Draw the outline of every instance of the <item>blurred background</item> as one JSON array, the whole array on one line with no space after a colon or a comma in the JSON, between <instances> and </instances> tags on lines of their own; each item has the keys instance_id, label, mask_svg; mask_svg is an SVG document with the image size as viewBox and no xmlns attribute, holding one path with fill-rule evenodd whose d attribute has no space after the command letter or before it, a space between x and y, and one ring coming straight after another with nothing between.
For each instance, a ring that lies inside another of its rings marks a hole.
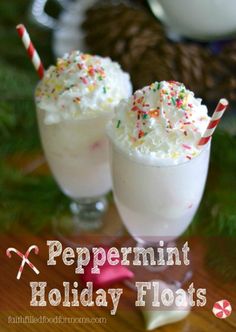
<instances>
[{"instance_id":1,"label":"blurred background","mask_svg":"<svg viewBox=\"0 0 236 332\"><path fill-rule=\"evenodd\" d=\"M1 79L0 94L0 123L1 143L0 182L2 190L0 192L0 216L2 229L9 229L23 221L26 226L38 231L50 225L50 220L58 205L68 204L65 198L60 193L49 173L41 151L36 121L33 95L37 80L37 76L14 27L21 22L25 24L46 68L55 62L56 58L73 49L77 49L110 57L119 62L123 68L129 72L135 89L139 88L156 80L180 80L207 104L211 114L220 97L227 97L230 102L230 111L226 112L221 123L222 132L218 129L213 141L212 165L215 170L211 174L205 199L202 206L205 218L212 221L210 228L215 230L218 220L220 229L229 233L236 229L235 192L235 147L236 119L235 114L236 90L236 43L235 36L236 30L233 9L236 5L235 1L228 0L228 6L224 6L224 1L192 1L190 7L187 0L168 1L154 0L132 0L128 1L114 0L20 0L13 0L0 2L0 75ZM218 172L218 187L211 183L211 175L213 180L215 172ZM219 199L224 203L222 208L211 205ZM35 173L44 177L29 176Z\"/></svg>"}]
</instances>

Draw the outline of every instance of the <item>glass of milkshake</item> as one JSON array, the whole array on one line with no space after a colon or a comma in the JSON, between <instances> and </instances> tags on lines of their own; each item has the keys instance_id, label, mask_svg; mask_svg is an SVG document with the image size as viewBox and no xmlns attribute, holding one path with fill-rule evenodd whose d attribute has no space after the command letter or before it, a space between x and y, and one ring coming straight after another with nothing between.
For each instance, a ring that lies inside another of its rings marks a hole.
<instances>
[{"instance_id":1,"label":"glass of milkshake","mask_svg":"<svg viewBox=\"0 0 236 332\"><path fill-rule=\"evenodd\" d=\"M129 75L123 71L119 65L109 59L82 53L78 51L73 51L58 59L56 65L49 67L36 89L35 96L40 134L43 147L48 163L56 181L63 193L71 199L70 209L74 217L73 222L76 226L76 231L96 230L102 228L102 217L107 207L106 195L111 189L111 179L108 156L108 142L105 131L107 123L113 116L114 107L124 98L128 98L132 92Z\"/></svg>"},{"instance_id":2,"label":"glass of milkshake","mask_svg":"<svg viewBox=\"0 0 236 332\"><path fill-rule=\"evenodd\" d=\"M201 104L201 99L195 98L193 92L187 90L183 84L172 81L168 82L164 81L154 83L137 91L126 101L122 101L117 108L115 116L108 126L108 133L111 144L111 164L113 180L113 186L115 201L121 217L128 230L138 243L144 246L149 246L162 240L166 243L174 240L184 233L195 215L203 194L208 170L210 150L210 142L201 148L197 145L209 122L206 106Z\"/></svg>"}]
</instances>

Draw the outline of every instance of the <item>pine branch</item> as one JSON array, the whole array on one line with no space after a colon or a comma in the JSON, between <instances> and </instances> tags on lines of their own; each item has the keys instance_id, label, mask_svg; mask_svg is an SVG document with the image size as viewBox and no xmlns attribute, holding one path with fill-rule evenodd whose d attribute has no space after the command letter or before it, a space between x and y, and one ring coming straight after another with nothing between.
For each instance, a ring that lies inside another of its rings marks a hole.
<instances>
[{"instance_id":1,"label":"pine branch","mask_svg":"<svg viewBox=\"0 0 236 332\"><path fill-rule=\"evenodd\" d=\"M219 235L220 236L226 235L227 236L236 236L236 157L236 138L224 131L218 129L215 133L212 143L211 160L206 189L198 212L193 222L186 233L188 235L215 236Z\"/></svg>"},{"instance_id":2,"label":"pine branch","mask_svg":"<svg viewBox=\"0 0 236 332\"><path fill-rule=\"evenodd\" d=\"M2 230L8 230L21 224L35 232L37 232L50 225L52 219L56 214L57 210L67 206L68 200L61 192L51 176L25 176L19 171L9 167L9 166L0 165L0 172L1 176L0 181L0 185L1 189L0 194L0 219L1 221L0 226Z\"/></svg>"}]
</instances>

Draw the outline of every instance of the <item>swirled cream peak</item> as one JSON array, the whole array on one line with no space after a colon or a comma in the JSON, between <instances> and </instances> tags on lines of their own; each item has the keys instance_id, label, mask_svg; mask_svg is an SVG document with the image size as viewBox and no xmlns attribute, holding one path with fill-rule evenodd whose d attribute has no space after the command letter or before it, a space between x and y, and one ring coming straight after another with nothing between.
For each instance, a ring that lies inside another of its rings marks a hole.
<instances>
[{"instance_id":1,"label":"swirled cream peak","mask_svg":"<svg viewBox=\"0 0 236 332\"><path fill-rule=\"evenodd\" d=\"M129 75L123 71L118 63L112 62L110 58L103 58L99 56L93 56L88 54L84 54L78 51L65 54L63 58L59 58L55 66L50 66L41 82L38 85L36 89L36 102L39 108L45 110L45 122L49 124L58 122L64 119L73 119L95 115L99 112L104 112L113 110L116 105L124 98L128 98L132 93L132 89Z\"/></svg>"},{"instance_id":2,"label":"swirled cream peak","mask_svg":"<svg viewBox=\"0 0 236 332\"><path fill-rule=\"evenodd\" d=\"M160 82L156 82L137 91L126 101L121 101L117 108L116 113L108 130L111 137L116 144L125 150L131 155L137 155L159 161L164 164L177 164L191 159L200 153L200 149L197 144L208 124L209 120L206 106L201 104L201 99L195 98L194 93L186 89L182 83L171 81L164 81Z\"/></svg>"}]
</instances>

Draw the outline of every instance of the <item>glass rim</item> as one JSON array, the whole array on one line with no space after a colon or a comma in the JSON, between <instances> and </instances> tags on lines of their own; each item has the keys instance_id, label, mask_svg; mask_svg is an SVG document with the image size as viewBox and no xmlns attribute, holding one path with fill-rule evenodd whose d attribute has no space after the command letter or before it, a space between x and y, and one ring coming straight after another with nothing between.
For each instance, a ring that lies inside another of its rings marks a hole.
<instances>
[{"instance_id":1,"label":"glass rim","mask_svg":"<svg viewBox=\"0 0 236 332\"><path fill-rule=\"evenodd\" d=\"M126 150L115 143L113 137L112 138L110 134L108 129L107 131L107 135L109 139L109 141L113 147L126 157L134 162L141 164L148 167L148 166L152 167L163 168L173 168L190 163L199 159L203 152L207 151L206 150L210 151L212 136L211 138L208 142L208 143L203 146L199 154L191 159L175 164L161 164L157 162L161 160L161 158L157 159L151 159L149 162L145 161L145 156L140 156L136 154L127 152Z\"/></svg>"},{"instance_id":2,"label":"glass rim","mask_svg":"<svg viewBox=\"0 0 236 332\"><path fill-rule=\"evenodd\" d=\"M66 119L62 119L58 122L55 122L55 124L66 121L84 121L101 117L101 116L104 117L112 118L110 117L114 115L114 110L116 106L114 106L109 109L101 111L98 112L100 113L93 113L89 115L85 115L81 116L81 115L77 118ZM47 109L39 106L36 100L36 90L41 81L39 81L36 85L34 91L34 103L36 107L37 110L40 110L44 112L47 112ZM54 124L53 122L52 124Z\"/></svg>"}]
</instances>

